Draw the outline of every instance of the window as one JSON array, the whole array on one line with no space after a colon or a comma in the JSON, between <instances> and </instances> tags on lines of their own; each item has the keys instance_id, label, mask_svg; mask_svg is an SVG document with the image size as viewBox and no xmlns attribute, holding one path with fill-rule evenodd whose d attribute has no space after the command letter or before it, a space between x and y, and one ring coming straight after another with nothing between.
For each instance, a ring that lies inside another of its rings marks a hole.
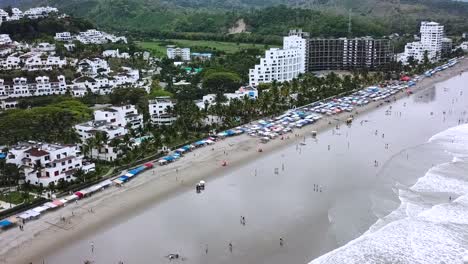
<instances>
[{"instance_id":1,"label":"window","mask_svg":"<svg viewBox=\"0 0 468 264\"><path fill-rule=\"evenodd\" d=\"M58 176L59 175L59 171L55 171L54 174L54 176Z\"/></svg>"}]
</instances>

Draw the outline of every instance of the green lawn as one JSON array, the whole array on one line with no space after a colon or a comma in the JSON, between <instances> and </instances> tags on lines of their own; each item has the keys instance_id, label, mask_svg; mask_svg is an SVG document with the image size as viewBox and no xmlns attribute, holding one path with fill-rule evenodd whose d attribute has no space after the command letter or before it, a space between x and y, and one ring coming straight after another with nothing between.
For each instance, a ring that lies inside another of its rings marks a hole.
<instances>
[{"instance_id":1,"label":"green lawn","mask_svg":"<svg viewBox=\"0 0 468 264\"><path fill-rule=\"evenodd\" d=\"M145 49L153 51L155 55L166 55L166 45L175 45L179 47L186 47L190 48L197 47L207 47L218 50L224 51L228 53L233 53L239 50L250 48L254 48L265 49L265 45L261 44L245 43L225 42L215 41L195 40L174 39L170 39L166 40L158 40L147 42L136 42L139 46ZM272 45L268 45L267 48L274 47L278 46Z\"/></svg>"},{"instance_id":2,"label":"green lawn","mask_svg":"<svg viewBox=\"0 0 468 264\"><path fill-rule=\"evenodd\" d=\"M2 194L0 194L0 200L2 200L2 201L14 204L21 204L24 200L25 199L32 200L33 198L32 196L28 194L26 196L23 192L13 191L14 192L9 192Z\"/></svg>"}]
</instances>

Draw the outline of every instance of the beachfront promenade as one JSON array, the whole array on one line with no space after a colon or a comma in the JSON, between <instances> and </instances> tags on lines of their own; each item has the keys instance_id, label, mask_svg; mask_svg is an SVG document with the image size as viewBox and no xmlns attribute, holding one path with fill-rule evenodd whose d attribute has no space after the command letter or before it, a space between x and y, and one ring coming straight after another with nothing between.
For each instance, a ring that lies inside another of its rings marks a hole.
<instances>
[{"instance_id":1,"label":"beachfront promenade","mask_svg":"<svg viewBox=\"0 0 468 264\"><path fill-rule=\"evenodd\" d=\"M4 232L11 244L10 248L21 245L26 241L31 240L34 235L42 231L38 236L39 240L52 236L59 241L66 240L71 234L86 233L105 219L115 218L123 210L132 210L133 204L144 203L154 196L164 197L177 188L193 188L195 182L209 175L213 175L222 170L228 170L243 163L247 162L260 155L257 151L259 146L266 152L285 146L284 142L297 142L296 137L282 140L278 139L264 145L259 145L258 138L243 135L218 141L213 145L214 151L211 147L196 149L188 153L182 158L170 164L145 172L120 188L111 188L95 194L91 197L80 201L76 204L72 203L56 211L45 214L38 220L27 223L23 232L15 229ZM302 129L295 129L294 133L301 136L310 135L311 130L320 131L329 127L329 122L336 124L344 121L351 113L325 118L312 125L306 126ZM441 72L435 77L422 80L413 90L421 89L465 69L466 64L463 60L459 65L455 66L452 71ZM361 113L373 109L383 102L377 101L356 109ZM46 251L40 249L34 241L24 246L39 254ZM223 160L228 161L228 166L221 167ZM116 199L123 202L116 205L111 202ZM402 91L394 97L407 96ZM58 220L65 216L66 221ZM201 170L193 171L195 166ZM149 189L150 185L155 189Z\"/></svg>"}]
</instances>

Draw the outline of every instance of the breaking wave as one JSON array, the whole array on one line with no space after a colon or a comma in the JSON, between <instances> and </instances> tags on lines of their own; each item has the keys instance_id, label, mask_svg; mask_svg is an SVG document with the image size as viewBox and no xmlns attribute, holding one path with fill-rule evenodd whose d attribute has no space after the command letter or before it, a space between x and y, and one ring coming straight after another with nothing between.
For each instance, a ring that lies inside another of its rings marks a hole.
<instances>
[{"instance_id":1,"label":"breaking wave","mask_svg":"<svg viewBox=\"0 0 468 264\"><path fill-rule=\"evenodd\" d=\"M464 263L468 256L468 125L461 125L446 130L433 136L428 142L438 151L448 153L453 157L451 161L432 166L412 187L397 186L397 191L401 204L397 209L371 226L366 233L343 246L332 251L310 262L311 264L334 263L392 263L425 264L442 263L451 264Z\"/></svg>"}]
</instances>

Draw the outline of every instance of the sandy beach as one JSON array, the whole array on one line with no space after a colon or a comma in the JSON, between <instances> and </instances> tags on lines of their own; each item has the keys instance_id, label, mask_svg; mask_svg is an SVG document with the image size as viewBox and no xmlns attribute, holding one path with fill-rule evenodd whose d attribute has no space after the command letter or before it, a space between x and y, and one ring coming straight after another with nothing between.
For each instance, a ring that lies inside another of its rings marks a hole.
<instances>
[{"instance_id":1,"label":"sandy beach","mask_svg":"<svg viewBox=\"0 0 468 264\"><path fill-rule=\"evenodd\" d=\"M216 143L213 150L209 147L199 149L187 154L176 162L162 167L158 166L154 169L146 172L122 187L112 187L91 197L52 212L42 215L40 219L28 222L23 231L12 229L2 232L0 243L0 263L28 263L32 261L40 261L40 256L47 255L61 248L72 241L83 238L99 229L113 225L130 215L143 211L156 200L163 200L189 189L193 189L194 184L202 179L208 179L226 174L244 164L252 162L266 154L271 153L290 145L299 143L304 136L309 136L312 130L323 131L342 123L352 114L356 116L356 112L325 118L313 125L293 131L299 136L290 135L289 139L282 140L278 139L265 144L260 144L258 139L243 135L226 139ZM465 59L449 70L440 72L431 78L425 78L411 89L415 92L432 87L437 83L455 76L468 69L468 60ZM375 109L383 102L378 101L358 108L358 114L362 114ZM403 92L399 92L395 97L400 98L408 96ZM225 159L229 163L227 167L220 166ZM261 146L263 153L257 151ZM66 220L62 221L63 216Z\"/></svg>"}]
</instances>

